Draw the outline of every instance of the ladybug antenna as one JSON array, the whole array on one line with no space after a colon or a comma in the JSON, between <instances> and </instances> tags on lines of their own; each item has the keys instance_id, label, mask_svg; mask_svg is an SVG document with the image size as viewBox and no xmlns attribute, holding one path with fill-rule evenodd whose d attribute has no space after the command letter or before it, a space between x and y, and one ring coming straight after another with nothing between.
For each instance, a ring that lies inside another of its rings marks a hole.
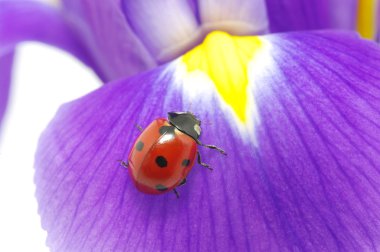
<instances>
[{"instance_id":1,"label":"ladybug antenna","mask_svg":"<svg viewBox=\"0 0 380 252\"><path fill-rule=\"evenodd\" d=\"M214 145L209 145L201 143L198 139L198 144L204 147L211 148L209 149L214 149L220 152L221 154L226 155L228 154L223 150L224 149L218 148L218 147Z\"/></svg>"}]
</instances>

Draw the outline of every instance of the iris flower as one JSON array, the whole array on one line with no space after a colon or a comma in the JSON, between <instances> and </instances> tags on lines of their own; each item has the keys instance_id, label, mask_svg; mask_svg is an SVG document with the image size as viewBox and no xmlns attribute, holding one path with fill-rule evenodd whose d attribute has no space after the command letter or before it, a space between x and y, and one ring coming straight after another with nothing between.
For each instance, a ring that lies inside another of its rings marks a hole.
<instances>
[{"instance_id":1,"label":"iris flower","mask_svg":"<svg viewBox=\"0 0 380 252\"><path fill-rule=\"evenodd\" d=\"M247 1L135 1L65 0L62 10L27 1L0 1L1 107L3 111L14 44L24 40L36 40L55 45L73 54L94 70L107 84L88 95L63 105L41 136L35 162L36 195L43 228L48 231L47 245L54 251L326 251L375 251L380 249L380 51L376 43L359 37L355 32L334 30L314 31L309 29L331 28L360 29L368 37L375 37L375 7L347 0L336 13L340 1ZM146 195L136 190L127 172L116 160L125 159L139 133L135 124L145 127L154 119L165 116L168 111L193 111L202 121L201 141L222 147L228 154L227 158L207 149L201 149L203 160L214 167L214 172L195 166L187 179L187 184L179 189L180 199L170 192L160 196ZM364 9L366 15L357 21L354 17ZM273 33L301 29L310 31Z\"/></svg>"}]
</instances>

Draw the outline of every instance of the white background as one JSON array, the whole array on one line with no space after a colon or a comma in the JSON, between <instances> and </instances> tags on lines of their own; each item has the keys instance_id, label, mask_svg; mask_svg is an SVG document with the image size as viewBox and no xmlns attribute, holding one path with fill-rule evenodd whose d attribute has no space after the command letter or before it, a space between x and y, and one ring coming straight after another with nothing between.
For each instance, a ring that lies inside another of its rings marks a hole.
<instances>
[{"instance_id":1,"label":"white background","mask_svg":"<svg viewBox=\"0 0 380 252\"><path fill-rule=\"evenodd\" d=\"M35 187L33 180L34 170L33 165L35 152L39 135L54 115L60 105L83 95L100 86L100 81L91 71L70 55L56 49L37 43L26 43L18 47L13 74L13 81L11 87L11 95L5 120L0 137L0 251L13 252L35 251L40 252L49 251L45 245L46 233L41 227L39 217L37 213L37 202L34 195Z\"/></svg>"}]
</instances>

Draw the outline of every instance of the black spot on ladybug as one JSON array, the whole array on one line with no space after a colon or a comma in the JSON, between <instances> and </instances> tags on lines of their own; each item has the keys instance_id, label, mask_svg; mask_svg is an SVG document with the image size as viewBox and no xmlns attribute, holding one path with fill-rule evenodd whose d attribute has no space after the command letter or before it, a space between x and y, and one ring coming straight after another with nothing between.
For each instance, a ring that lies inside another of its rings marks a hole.
<instances>
[{"instance_id":1,"label":"black spot on ladybug","mask_svg":"<svg viewBox=\"0 0 380 252\"><path fill-rule=\"evenodd\" d=\"M170 134L174 134L174 126L162 126L159 128L159 132L161 136L162 135L166 133Z\"/></svg>"},{"instance_id":2,"label":"black spot on ladybug","mask_svg":"<svg viewBox=\"0 0 380 252\"><path fill-rule=\"evenodd\" d=\"M168 190L168 188L161 184L157 184L159 185L156 185L156 189L159 191L164 191Z\"/></svg>"},{"instance_id":3,"label":"black spot on ladybug","mask_svg":"<svg viewBox=\"0 0 380 252\"><path fill-rule=\"evenodd\" d=\"M139 141L136 145L136 149L137 151L141 151L143 149L144 145L145 144L141 141Z\"/></svg>"},{"instance_id":4,"label":"black spot on ladybug","mask_svg":"<svg viewBox=\"0 0 380 252\"><path fill-rule=\"evenodd\" d=\"M162 156L158 156L155 161L158 166L162 168L168 167L167 166L167 160Z\"/></svg>"},{"instance_id":5,"label":"black spot on ladybug","mask_svg":"<svg viewBox=\"0 0 380 252\"><path fill-rule=\"evenodd\" d=\"M186 167L190 165L190 160L188 159L184 159L182 162L182 166Z\"/></svg>"}]
</instances>

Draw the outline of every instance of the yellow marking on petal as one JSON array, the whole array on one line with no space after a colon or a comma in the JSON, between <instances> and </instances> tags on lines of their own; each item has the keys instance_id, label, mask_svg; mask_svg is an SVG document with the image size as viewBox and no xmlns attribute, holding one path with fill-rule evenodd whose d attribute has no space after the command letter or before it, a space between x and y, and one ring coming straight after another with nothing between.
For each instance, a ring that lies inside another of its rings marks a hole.
<instances>
[{"instance_id":1,"label":"yellow marking on petal","mask_svg":"<svg viewBox=\"0 0 380 252\"><path fill-rule=\"evenodd\" d=\"M358 3L357 18L357 22L356 24L358 32L360 33L362 37L369 39L375 39L376 33L377 21L376 23L377 5L377 1L379 0L359 0Z\"/></svg>"},{"instance_id":2,"label":"yellow marking on petal","mask_svg":"<svg viewBox=\"0 0 380 252\"><path fill-rule=\"evenodd\" d=\"M208 35L202 43L184 55L181 60L185 65L188 73L200 71L206 74L212 81L215 86L217 91L226 104L231 107L237 117L241 122L246 123L248 119L249 97L249 91L248 87L249 83L248 68L249 63L254 59L256 54L263 48L263 42L258 36L248 36L246 37L232 36L224 32L214 31Z\"/></svg>"}]
</instances>

